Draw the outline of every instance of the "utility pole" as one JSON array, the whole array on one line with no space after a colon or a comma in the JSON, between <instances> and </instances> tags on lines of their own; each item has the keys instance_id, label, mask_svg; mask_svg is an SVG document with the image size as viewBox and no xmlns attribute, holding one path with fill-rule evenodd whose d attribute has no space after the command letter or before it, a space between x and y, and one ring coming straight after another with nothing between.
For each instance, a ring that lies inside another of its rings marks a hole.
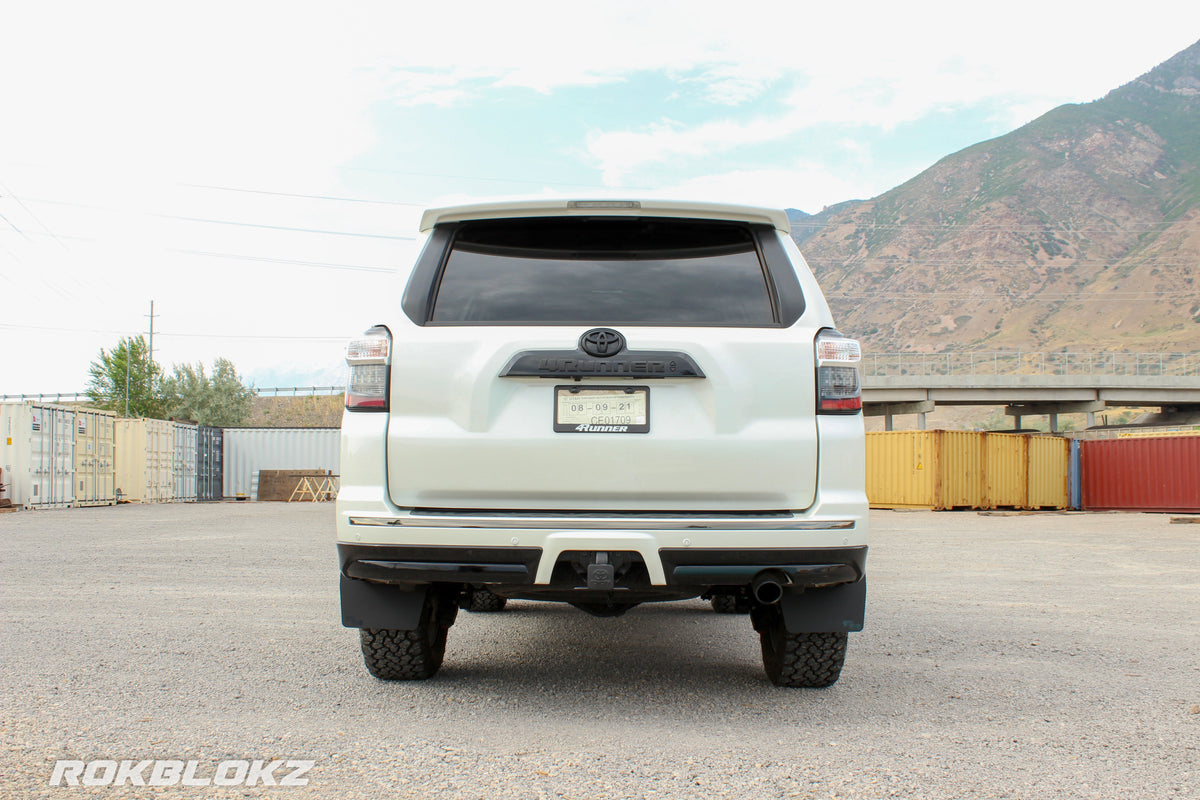
<instances>
[{"instance_id":1,"label":"utility pole","mask_svg":"<svg viewBox=\"0 0 1200 800\"><path fill-rule=\"evenodd\" d=\"M149 364L153 365L153 348L154 326L154 320L156 315L154 313L154 301L150 300L150 313L148 316L150 320L149 335Z\"/></svg>"},{"instance_id":2,"label":"utility pole","mask_svg":"<svg viewBox=\"0 0 1200 800\"><path fill-rule=\"evenodd\" d=\"M153 374L153 346L154 324L155 315L154 312L154 301L150 300L150 314L148 315L150 320L149 337L149 355L147 367L147 396L148 398L154 393Z\"/></svg>"}]
</instances>

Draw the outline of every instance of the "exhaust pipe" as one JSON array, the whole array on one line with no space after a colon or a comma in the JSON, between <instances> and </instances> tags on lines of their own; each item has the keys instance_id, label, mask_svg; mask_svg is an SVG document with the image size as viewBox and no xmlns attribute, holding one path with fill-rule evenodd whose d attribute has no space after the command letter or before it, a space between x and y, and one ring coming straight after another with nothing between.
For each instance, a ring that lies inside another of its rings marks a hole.
<instances>
[{"instance_id":1,"label":"exhaust pipe","mask_svg":"<svg viewBox=\"0 0 1200 800\"><path fill-rule=\"evenodd\" d=\"M790 583L790 578L785 574L776 570L766 570L755 576L751 583L751 593L755 600L762 605L772 605L778 603L783 595L783 585Z\"/></svg>"}]
</instances>

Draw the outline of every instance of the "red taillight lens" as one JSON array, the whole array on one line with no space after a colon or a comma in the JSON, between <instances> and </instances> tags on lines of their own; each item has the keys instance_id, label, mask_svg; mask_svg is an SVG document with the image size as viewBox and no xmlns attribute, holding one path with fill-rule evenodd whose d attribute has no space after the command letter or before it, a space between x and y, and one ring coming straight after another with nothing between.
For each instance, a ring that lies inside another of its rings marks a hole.
<instances>
[{"instance_id":1,"label":"red taillight lens","mask_svg":"<svg viewBox=\"0 0 1200 800\"><path fill-rule=\"evenodd\" d=\"M857 364L861 359L861 350L858 342L844 337L835 331L826 330L819 334L815 343L815 351L817 367L817 412L831 414L858 414L862 408L860 379Z\"/></svg>"},{"instance_id":2,"label":"red taillight lens","mask_svg":"<svg viewBox=\"0 0 1200 800\"><path fill-rule=\"evenodd\" d=\"M349 380L347 385L345 405L346 409L388 411L391 335L385 327L377 326L367 331L363 337L351 341L347 347L347 363L349 367Z\"/></svg>"}]
</instances>

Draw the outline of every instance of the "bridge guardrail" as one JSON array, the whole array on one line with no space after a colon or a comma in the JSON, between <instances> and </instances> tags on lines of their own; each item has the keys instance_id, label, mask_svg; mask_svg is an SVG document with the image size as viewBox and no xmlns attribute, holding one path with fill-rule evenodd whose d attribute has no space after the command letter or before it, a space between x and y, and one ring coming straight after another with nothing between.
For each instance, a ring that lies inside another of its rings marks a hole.
<instances>
[{"instance_id":1,"label":"bridge guardrail","mask_svg":"<svg viewBox=\"0 0 1200 800\"><path fill-rule=\"evenodd\" d=\"M915 376L1039 375L1057 375L1200 376L1200 353L1126 353L990 351L952 351L939 353L864 353L861 366L863 377Z\"/></svg>"}]
</instances>

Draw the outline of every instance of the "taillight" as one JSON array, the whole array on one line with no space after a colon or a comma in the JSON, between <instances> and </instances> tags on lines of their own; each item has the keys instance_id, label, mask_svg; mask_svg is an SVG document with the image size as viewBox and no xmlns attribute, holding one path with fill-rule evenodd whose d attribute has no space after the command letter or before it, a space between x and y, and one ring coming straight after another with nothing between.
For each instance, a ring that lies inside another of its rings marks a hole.
<instances>
[{"instance_id":1,"label":"taillight","mask_svg":"<svg viewBox=\"0 0 1200 800\"><path fill-rule=\"evenodd\" d=\"M347 409L374 411L388 411L388 385L390 366L391 335L386 327L376 326L367 331L362 337L350 341L347 347L346 361L349 366L349 378L346 391L345 404Z\"/></svg>"},{"instance_id":2,"label":"taillight","mask_svg":"<svg viewBox=\"0 0 1200 800\"><path fill-rule=\"evenodd\" d=\"M861 361L861 349L858 341L847 338L835 331L827 329L819 333L815 342L815 352L817 368L817 412L827 414L858 414L862 410L861 389L857 364Z\"/></svg>"}]
</instances>

